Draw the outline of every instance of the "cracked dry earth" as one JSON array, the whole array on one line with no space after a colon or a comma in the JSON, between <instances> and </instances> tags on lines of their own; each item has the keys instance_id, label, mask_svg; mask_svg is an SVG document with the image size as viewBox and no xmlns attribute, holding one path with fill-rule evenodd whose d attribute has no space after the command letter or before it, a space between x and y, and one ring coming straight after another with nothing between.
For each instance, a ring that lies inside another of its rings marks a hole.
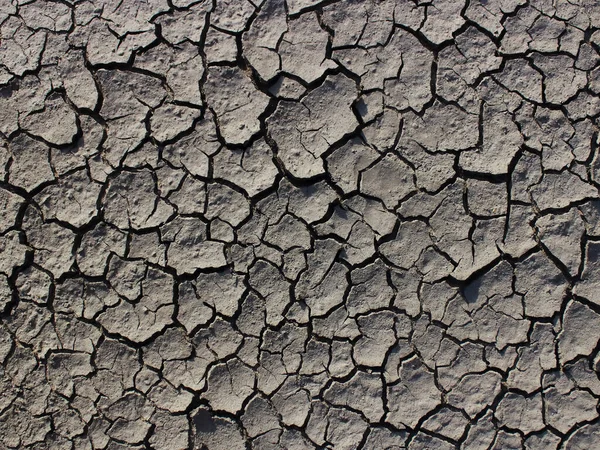
<instances>
[{"instance_id":1,"label":"cracked dry earth","mask_svg":"<svg viewBox=\"0 0 600 450\"><path fill-rule=\"evenodd\" d=\"M0 5L0 421L0 449L117 450L249 449L600 450L600 157L598 147L600 108L600 4L595 0L80 0L1 0Z\"/></svg>"}]
</instances>

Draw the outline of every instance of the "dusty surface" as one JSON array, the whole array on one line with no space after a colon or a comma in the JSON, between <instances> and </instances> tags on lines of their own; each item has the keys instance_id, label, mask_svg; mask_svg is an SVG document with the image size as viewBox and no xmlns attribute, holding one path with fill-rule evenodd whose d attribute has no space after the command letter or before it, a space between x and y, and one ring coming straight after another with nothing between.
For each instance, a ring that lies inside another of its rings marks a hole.
<instances>
[{"instance_id":1,"label":"dusty surface","mask_svg":"<svg viewBox=\"0 0 600 450\"><path fill-rule=\"evenodd\" d=\"M600 217L598 127L600 115L600 5L594 0L161 0L1 0L0 11L0 448L71 450L403 449L592 450L600 448Z\"/></svg>"}]
</instances>

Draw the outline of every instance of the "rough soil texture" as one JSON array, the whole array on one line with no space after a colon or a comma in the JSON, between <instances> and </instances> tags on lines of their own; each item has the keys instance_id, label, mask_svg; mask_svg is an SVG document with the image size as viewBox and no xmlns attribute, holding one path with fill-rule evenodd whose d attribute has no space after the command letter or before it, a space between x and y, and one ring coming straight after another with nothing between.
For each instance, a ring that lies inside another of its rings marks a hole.
<instances>
[{"instance_id":1,"label":"rough soil texture","mask_svg":"<svg viewBox=\"0 0 600 450\"><path fill-rule=\"evenodd\" d=\"M600 450L600 151L600 2L589 0L0 0L0 449L97 450L380 449L441 450Z\"/></svg>"}]
</instances>

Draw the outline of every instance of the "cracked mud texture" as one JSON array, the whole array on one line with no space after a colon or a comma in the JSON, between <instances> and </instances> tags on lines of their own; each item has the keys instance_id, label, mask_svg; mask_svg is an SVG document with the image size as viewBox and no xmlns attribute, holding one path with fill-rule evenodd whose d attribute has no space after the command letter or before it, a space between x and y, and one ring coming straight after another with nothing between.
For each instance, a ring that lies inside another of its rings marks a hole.
<instances>
[{"instance_id":1,"label":"cracked mud texture","mask_svg":"<svg viewBox=\"0 0 600 450\"><path fill-rule=\"evenodd\" d=\"M73 450L301 450L305 449L368 450L600 450L600 148L600 3L589 0L0 0L0 449Z\"/></svg>"}]
</instances>

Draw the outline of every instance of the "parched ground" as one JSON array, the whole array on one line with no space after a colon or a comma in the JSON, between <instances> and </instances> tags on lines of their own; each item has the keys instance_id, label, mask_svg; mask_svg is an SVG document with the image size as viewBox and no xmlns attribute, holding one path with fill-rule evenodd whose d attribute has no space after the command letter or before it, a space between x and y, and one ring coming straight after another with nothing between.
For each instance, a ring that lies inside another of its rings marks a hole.
<instances>
[{"instance_id":1,"label":"parched ground","mask_svg":"<svg viewBox=\"0 0 600 450\"><path fill-rule=\"evenodd\" d=\"M600 116L600 2L591 0L0 0L0 449L96 450L301 450L306 449L365 450L600 450L600 165L598 123Z\"/></svg>"}]
</instances>

